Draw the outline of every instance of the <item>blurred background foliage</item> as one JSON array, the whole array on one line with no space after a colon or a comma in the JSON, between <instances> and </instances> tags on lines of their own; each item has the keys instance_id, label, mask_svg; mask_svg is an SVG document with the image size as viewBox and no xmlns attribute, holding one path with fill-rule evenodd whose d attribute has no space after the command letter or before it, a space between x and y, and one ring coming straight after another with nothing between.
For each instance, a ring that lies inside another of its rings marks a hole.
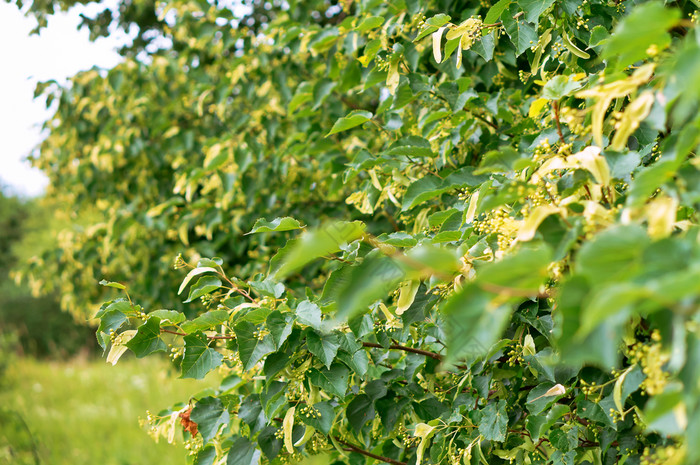
<instances>
[{"instance_id":1,"label":"blurred background foliage","mask_svg":"<svg viewBox=\"0 0 700 465\"><path fill-rule=\"evenodd\" d=\"M163 359L139 360L128 358L114 368L97 357L94 330L82 319L60 310L56 294L34 296L29 284L16 282L12 276L12 268L47 248L56 246L56 231L66 226L65 222L45 205L45 200L17 197L0 189L0 464L14 465L57 464L90 464L119 465L151 463L184 464L186 452L181 444L154 443L139 424L138 417L145 417L147 410L164 408L201 390L210 380L199 382L165 383L170 374L169 364Z\"/></svg>"},{"instance_id":2,"label":"blurred background foliage","mask_svg":"<svg viewBox=\"0 0 700 465\"><path fill-rule=\"evenodd\" d=\"M81 321L68 313L59 311L59 300L54 293L37 296L33 296L29 284L16 282L13 278L11 270L16 264L25 262L43 250L56 245L55 232L63 226L53 213L42 204L40 199L25 199L0 192L0 332L4 334L15 334L16 349L22 354L41 358L64 358L75 355L79 352L92 352L96 346L92 330Z\"/></svg>"}]
</instances>

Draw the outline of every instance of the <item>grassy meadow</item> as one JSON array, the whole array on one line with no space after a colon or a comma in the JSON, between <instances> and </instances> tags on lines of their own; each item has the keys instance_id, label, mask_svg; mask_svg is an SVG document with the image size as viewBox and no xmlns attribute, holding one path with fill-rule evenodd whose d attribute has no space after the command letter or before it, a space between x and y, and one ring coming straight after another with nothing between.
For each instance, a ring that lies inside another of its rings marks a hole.
<instances>
[{"instance_id":1,"label":"grassy meadow","mask_svg":"<svg viewBox=\"0 0 700 465\"><path fill-rule=\"evenodd\" d=\"M115 366L108 365L102 360L40 361L30 358L16 358L8 365L0 386L0 464L89 465L186 464L186 452L181 444L155 443L139 425L138 418L145 417L147 409L155 413L208 387L207 381L175 380L174 373L166 374L167 361L153 357L141 360L125 357Z\"/></svg>"}]
</instances>

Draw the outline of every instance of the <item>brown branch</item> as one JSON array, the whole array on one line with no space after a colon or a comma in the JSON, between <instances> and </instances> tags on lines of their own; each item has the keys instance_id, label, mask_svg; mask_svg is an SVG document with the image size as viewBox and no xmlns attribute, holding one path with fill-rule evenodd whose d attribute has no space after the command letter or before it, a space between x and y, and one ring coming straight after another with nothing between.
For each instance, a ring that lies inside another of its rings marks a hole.
<instances>
[{"instance_id":1,"label":"brown branch","mask_svg":"<svg viewBox=\"0 0 700 465\"><path fill-rule=\"evenodd\" d=\"M429 351L421 349L405 346L398 344L392 344L387 348L394 350L401 350L407 352L414 353L426 356L440 361L442 360L442 356L434 352ZM381 344L368 342L362 342L363 347L384 348Z\"/></svg>"},{"instance_id":2,"label":"brown branch","mask_svg":"<svg viewBox=\"0 0 700 465\"><path fill-rule=\"evenodd\" d=\"M406 462L402 462L388 457L377 455L346 442L336 436L335 438L337 442L345 446L347 451L356 452L371 458L387 463L394 465L407 465Z\"/></svg>"}]
</instances>

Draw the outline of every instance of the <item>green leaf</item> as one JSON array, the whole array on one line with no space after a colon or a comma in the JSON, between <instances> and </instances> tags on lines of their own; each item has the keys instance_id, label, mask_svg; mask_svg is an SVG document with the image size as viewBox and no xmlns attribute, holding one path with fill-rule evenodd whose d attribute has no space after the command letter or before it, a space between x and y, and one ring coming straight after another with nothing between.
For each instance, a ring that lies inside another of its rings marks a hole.
<instances>
[{"instance_id":1,"label":"green leaf","mask_svg":"<svg viewBox=\"0 0 700 465\"><path fill-rule=\"evenodd\" d=\"M404 410L410 404L410 400L404 397L394 397L386 396L376 401L376 408L381 420L382 424L389 430L393 429L401 414Z\"/></svg>"},{"instance_id":2,"label":"green leaf","mask_svg":"<svg viewBox=\"0 0 700 465\"><path fill-rule=\"evenodd\" d=\"M374 406L371 398L365 394L362 394L355 397L348 405L346 409L346 416L350 425L358 435L365 423L372 420L375 416Z\"/></svg>"},{"instance_id":3,"label":"green leaf","mask_svg":"<svg viewBox=\"0 0 700 465\"><path fill-rule=\"evenodd\" d=\"M580 249L575 267L576 272L588 278L590 282L621 281L634 274L641 265L640 261L644 248L650 241L644 229L636 225L621 225L609 229L599 234L591 241L584 244Z\"/></svg>"},{"instance_id":4,"label":"green leaf","mask_svg":"<svg viewBox=\"0 0 700 465\"><path fill-rule=\"evenodd\" d=\"M208 396L201 399L196 403L190 415L191 420L197 423L198 430L202 436L204 445L208 444L216 435L220 427L228 424L230 420L230 416L228 411L224 406L221 400L218 398Z\"/></svg>"},{"instance_id":5,"label":"green leaf","mask_svg":"<svg viewBox=\"0 0 700 465\"><path fill-rule=\"evenodd\" d=\"M472 46L471 49L483 58L487 62L493 58L493 54L495 49L495 32L491 32L477 39Z\"/></svg>"},{"instance_id":6,"label":"green leaf","mask_svg":"<svg viewBox=\"0 0 700 465\"><path fill-rule=\"evenodd\" d=\"M265 426L267 421L259 394L251 394L240 404L238 412L238 417L246 423L250 428L252 434L260 430Z\"/></svg>"},{"instance_id":7,"label":"green leaf","mask_svg":"<svg viewBox=\"0 0 700 465\"><path fill-rule=\"evenodd\" d=\"M274 274L277 279L281 279L316 259L320 257L326 257L341 250L340 246L361 238L364 234L364 224L358 221L352 222L335 222L327 224L320 228L306 233L286 251Z\"/></svg>"},{"instance_id":8,"label":"green leaf","mask_svg":"<svg viewBox=\"0 0 700 465\"><path fill-rule=\"evenodd\" d=\"M436 31L438 28L443 26L449 22L451 18L449 15L444 14L440 13L429 18L425 21L425 25L413 41L416 42L429 35Z\"/></svg>"},{"instance_id":9,"label":"green leaf","mask_svg":"<svg viewBox=\"0 0 700 465\"><path fill-rule=\"evenodd\" d=\"M608 318L615 317L618 312L631 312L634 304L643 299L651 297L652 293L644 286L628 282L624 282L604 287L596 292L590 299L582 314L581 325L577 337L584 338L596 327Z\"/></svg>"},{"instance_id":10,"label":"green leaf","mask_svg":"<svg viewBox=\"0 0 700 465\"><path fill-rule=\"evenodd\" d=\"M578 445L578 431L575 427L567 431L558 428L551 431L549 435L549 441L552 446L559 451L565 453L570 451Z\"/></svg>"},{"instance_id":11,"label":"green leaf","mask_svg":"<svg viewBox=\"0 0 700 465\"><path fill-rule=\"evenodd\" d=\"M299 303L296 309L296 318L299 323L312 327L313 329L320 330L322 323L322 315L321 310L316 304L307 300Z\"/></svg>"},{"instance_id":12,"label":"green leaf","mask_svg":"<svg viewBox=\"0 0 700 465\"><path fill-rule=\"evenodd\" d=\"M160 319L152 316L143 324L138 329L136 335L127 342L126 346L135 354L137 358L141 358L154 352L161 351L165 351L167 347L160 335Z\"/></svg>"},{"instance_id":13,"label":"green leaf","mask_svg":"<svg viewBox=\"0 0 700 465\"><path fill-rule=\"evenodd\" d=\"M313 405L313 413L307 410L305 413L299 413L299 418L306 424L312 427L326 435L328 435L332 427L335 417L335 413L333 407L330 402L324 402L320 402Z\"/></svg>"},{"instance_id":14,"label":"green leaf","mask_svg":"<svg viewBox=\"0 0 700 465\"><path fill-rule=\"evenodd\" d=\"M408 136L392 144L390 148L382 153L382 157L389 158L393 158L402 156L409 157L428 157L433 158L435 155L432 150L429 141L421 137L412 136Z\"/></svg>"},{"instance_id":15,"label":"green leaf","mask_svg":"<svg viewBox=\"0 0 700 465\"><path fill-rule=\"evenodd\" d=\"M218 273L218 270L212 267L206 266L193 268L189 273L188 273L182 282L178 291L178 296L182 293L190 281L195 277L204 273L211 272Z\"/></svg>"},{"instance_id":16,"label":"green leaf","mask_svg":"<svg viewBox=\"0 0 700 465\"><path fill-rule=\"evenodd\" d=\"M534 441L539 440L561 417L570 412L570 408L566 405L560 404L554 404L548 411L546 416L536 415L528 415L527 420L526 427Z\"/></svg>"},{"instance_id":17,"label":"green leaf","mask_svg":"<svg viewBox=\"0 0 700 465\"><path fill-rule=\"evenodd\" d=\"M369 359L365 350L358 350L351 354L351 353L344 351L339 351L337 357L351 369L355 373L361 378L364 378L369 368Z\"/></svg>"},{"instance_id":18,"label":"green leaf","mask_svg":"<svg viewBox=\"0 0 700 465\"><path fill-rule=\"evenodd\" d=\"M120 283L107 281L103 279L98 283L103 286L110 287L122 290L127 289L125 288L127 287Z\"/></svg>"},{"instance_id":19,"label":"green leaf","mask_svg":"<svg viewBox=\"0 0 700 465\"><path fill-rule=\"evenodd\" d=\"M181 378L187 378L202 379L207 373L220 365L224 356L215 350L208 347L209 342L206 336L201 332L197 332L184 337L184 354L181 366Z\"/></svg>"},{"instance_id":20,"label":"green leaf","mask_svg":"<svg viewBox=\"0 0 700 465\"><path fill-rule=\"evenodd\" d=\"M516 55L520 55L537 43L537 34L535 26L531 23L518 18L514 20L510 11L505 11L501 16L501 20L506 31L511 41L514 45L516 49Z\"/></svg>"},{"instance_id":21,"label":"green leaf","mask_svg":"<svg viewBox=\"0 0 700 465\"><path fill-rule=\"evenodd\" d=\"M263 372L268 380L272 378L287 366L291 360L290 354L284 351L278 351L270 354L266 357L263 368Z\"/></svg>"},{"instance_id":22,"label":"green leaf","mask_svg":"<svg viewBox=\"0 0 700 465\"><path fill-rule=\"evenodd\" d=\"M298 220L290 217L279 217L269 222L265 218L261 218L256 221L251 231L245 234L261 233L264 232L278 232L301 229L303 227Z\"/></svg>"},{"instance_id":23,"label":"green leaf","mask_svg":"<svg viewBox=\"0 0 700 465\"><path fill-rule=\"evenodd\" d=\"M418 279L422 276L429 275L435 275L444 277L449 275L460 270L461 265L459 261L459 255L454 249L447 246L443 247L430 244L422 244L406 252L406 260L401 262L403 268L407 271L406 278Z\"/></svg>"},{"instance_id":24,"label":"green leaf","mask_svg":"<svg viewBox=\"0 0 700 465\"><path fill-rule=\"evenodd\" d=\"M680 160L674 159L662 159L656 163L639 170L631 184L628 192L627 205L631 207L640 207L647 202L656 189L660 187L675 176L680 165Z\"/></svg>"},{"instance_id":25,"label":"green leaf","mask_svg":"<svg viewBox=\"0 0 700 465\"><path fill-rule=\"evenodd\" d=\"M313 368L309 370L307 376L311 383L327 392L340 398L344 398L348 385L349 370L343 365L339 363L333 363L329 369L323 368L317 369Z\"/></svg>"},{"instance_id":26,"label":"green leaf","mask_svg":"<svg viewBox=\"0 0 700 465\"><path fill-rule=\"evenodd\" d=\"M253 307L249 309L250 310L241 314L242 315L235 316L234 315L232 319L236 321L247 321L257 325L265 323L270 314L274 311L268 307L264 306L259 307Z\"/></svg>"},{"instance_id":27,"label":"green leaf","mask_svg":"<svg viewBox=\"0 0 700 465\"><path fill-rule=\"evenodd\" d=\"M432 396L420 402L415 402L412 404L415 411L419 418L425 421L430 421L440 417L448 412L449 410L445 405L436 398Z\"/></svg>"},{"instance_id":28,"label":"green leaf","mask_svg":"<svg viewBox=\"0 0 700 465\"><path fill-rule=\"evenodd\" d=\"M452 18L448 15L440 13L433 16L427 19L426 20L426 24L430 26L436 27L440 27L448 23Z\"/></svg>"},{"instance_id":29,"label":"green leaf","mask_svg":"<svg viewBox=\"0 0 700 465\"><path fill-rule=\"evenodd\" d=\"M527 409L530 411L531 415L539 415L558 400L563 395L546 395L555 385L555 383L549 382L540 384L534 388L528 393L526 405Z\"/></svg>"},{"instance_id":30,"label":"green leaf","mask_svg":"<svg viewBox=\"0 0 700 465\"><path fill-rule=\"evenodd\" d=\"M301 107L303 104L308 102L312 100L312 92L297 92L294 96L290 101L287 107L287 111L290 115L294 113L294 111Z\"/></svg>"},{"instance_id":31,"label":"green leaf","mask_svg":"<svg viewBox=\"0 0 700 465\"><path fill-rule=\"evenodd\" d=\"M94 318L101 318L108 313L114 311L118 311L126 315L127 314L132 315L137 312L139 306L134 306L128 301L124 299L119 299L114 301L104 304L99 311L95 314Z\"/></svg>"},{"instance_id":32,"label":"green leaf","mask_svg":"<svg viewBox=\"0 0 700 465\"><path fill-rule=\"evenodd\" d=\"M687 408L683 398L682 385L676 382L666 386L663 392L651 397L644 407L645 422L649 431L655 431L663 435L678 435L684 432L688 421L687 414Z\"/></svg>"},{"instance_id":33,"label":"green leaf","mask_svg":"<svg viewBox=\"0 0 700 465\"><path fill-rule=\"evenodd\" d=\"M611 35L606 28L602 26L598 25L591 29L591 33L589 43L589 47L596 47L600 45Z\"/></svg>"},{"instance_id":34,"label":"green leaf","mask_svg":"<svg viewBox=\"0 0 700 465\"><path fill-rule=\"evenodd\" d=\"M197 453L196 457L194 461L194 465L213 465L215 459L217 455L216 449L217 448L211 445L207 445Z\"/></svg>"},{"instance_id":35,"label":"green leaf","mask_svg":"<svg viewBox=\"0 0 700 465\"><path fill-rule=\"evenodd\" d=\"M283 295L285 291L285 286L281 283L278 282L273 279L268 277L262 281L248 281L248 284L256 291L261 295L271 297L277 299Z\"/></svg>"},{"instance_id":36,"label":"green leaf","mask_svg":"<svg viewBox=\"0 0 700 465\"><path fill-rule=\"evenodd\" d=\"M184 313L178 311L172 310L163 309L159 310L155 310L147 314L150 317L156 317L160 319L162 324L167 321L168 324L176 325L184 321L185 321L186 317Z\"/></svg>"},{"instance_id":37,"label":"green leaf","mask_svg":"<svg viewBox=\"0 0 700 465\"><path fill-rule=\"evenodd\" d=\"M314 86L313 91L314 110L319 108L328 97L331 93L338 83L332 80L328 79L322 79L317 82Z\"/></svg>"},{"instance_id":38,"label":"green leaf","mask_svg":"<svg viewBox=\"0 0 700 465\"><path fill-rule=\"evenodd\" d=\"M481 412L482 413L478 428L481 435L487 440L501 442L505 440L508 423L508 415L506 411L507 402L504 399L497 402L493 402L487 405Z\"/></svg>"},{"instance_id":39,"label":"green leaf","mask_svg":"<svg viewBox=\"0 0 700 465\"><path fill-rule=\"evenodd\" d=\"M268 315L266 322L266 326L270 332L276 348L279 348L286 340L292 332L292 318L290 314L283 314L279 311L275 310Z\"/></svg>"},{"instance_id":40,"label":"green leaf","mask_svg":"<svg viewBox=\"0 0 700 465\"><path fill-rule=\"evenodd\" d=\"M475 167L464 167L452 173L445 178L441 179L433 175L426 176L411 184L408 188L404 196L402 204L402 210L406 211L446 192L457 188L472 187L478 186L488 178L484 176L474 175Z\"/></svg>"},{"instance_id":41,"label":"green leaf","mask_svg":"<svg viewBox=\"0 0 700 465\"><path fill-rule=\"evenodd\" d=\"M574 75L570 75L566 76L562 75L557 75L548 81L543 88L543 98L557 101L566 96L570 95L581 87L581 83L574 80Z\"/></svg>"},{"instance_id":42,"label":"green leaf","mask_svg":"<svg viewBox=\"0 0 700 465\"><path fill-rule=\"evenodd\" d=\"M667 31L672 27L677 24L680 18L680 11L676 9L667 9L660 1L650 1L632 9L629 15L620 22L604 45L602 51L601 58L607 60L614 60L616 69L619 70L646 57L648 48L654 45L660 51L665 49L671 43L671 38Z\"/></svg>"},{"instance_id":43,"label":"green leaf","mask_svg":"<svg viewBox=\"0 0 700 465\"><path fill-rule=\"evenodd\" d=\"M199 316L193 320L184 322L180 327L184 332L189 333L211 329L229 320L229 314L227 310L211 310Z\"/></svg>"},{"instance_id":44,"label":"green leaf","mask_svg":"<svg viewBox=\"0 0 700 465\"><path fill-rule=\"evenodd\" d=\"M256 448L254 443L244 437L236 437L236 438L231 445L227 459L226 465L258 465L260 458L261 452Z\"/></svg>"},{"instance_id":45,"label":"green leaf","mask_svg":"<svg viewBox=\"0 0 700 465\"><path fill-rule=\"evenodd\" d=\"M273 460L279 453L283 445L283 439L276 437L277 428L273 426L268 426L262 430L258 436L257 441L260 448L268 460Z\"/></svg>"},{"instance_id":46,"label":"green leaf","mask_svg":"<svg viewBox=\"0 0 700 465\"><path fill-rule=\"evenodd\" d=\"M266 355L275 351L275 343L270 335L264 335L261 340L256 333L260 329L255 324L245 321L243 321L235 325L234 330L237 339L239 355L244 370L249 370Z\"/></svg>"},{"instance_id":47,"label":"green leaf","mask_svg":"<svg viewBox=\"0 0 700 465\"><path fill-rule=\"evenodd\" d=\"M493 24L497 22L501 16L504 11L508 8L511 3L511 0L500 0L492 6L487 13L483 23L488 24Z\"/></svg>"},{"instance_id":48,"label":"green leaf","mask_svg":"<svg viewBox=\"0 0 700 465\"><path fill-rule=\"evenodd\" d=\"M554 0L518 0L518 3L522 9L525 13L525 17L526 21L537 24L539 18L547 9L553 5Z\"/></svg>"},{"instance_id":49,"label":"green leaf","mask_svg":"<svg viewBox=\"0 0 700 465\"><path fill-rule=\"evenodd\" d=\"M577 403L577 409L576 413L579 417L597 422L611 428L616 429L615 425L603 409L600 402L593 402L589 400L583 400Z\"/></svg>"},{"instance_id":50,"label":"green leaf","mask_svg":"<svg viewBox=\"0 0 700 465\"><path fill-rule=\"evenodd\" d=\"M344 117L338 119L333 126L330 132L325 136L329 136L352 128L360 125L372 119L373 115L371 112L360 110L354 110Z\"/></svg>"},{"instance_id":51,"label":"green leaf","mask_svg":"<svg viewBox=\"0 0 700 465\"><path fill-rule=\"evenodd\" d=\"M505 146L495 150L490 151L484 154L478 170L475 172L479 174L505 172L509 172L514 170L523 169L519 165L527 161L528 157L511 147ZM482 204L480 207L481 210L487 208Z\"/></svg>"},{"instance_id":52,"label":"green leaf","mask_svg":"<svg viewBox=\"0 0 700 465\"><path fill-rule=\"evenodd\" d=\"M222 286L222 281L218 277L210 276L205 276L200 278L190 290L187 300L184 301L184 303L188 303L202 296L210 293L218 289Z\"/></svg>"},{"instance_id":53,"label":"green leaf","mask_svg":"<svg viewBox=\"0 0 700 465\"><path fill-rule=\"evenodd\" d=\"M198 260L197 266L198 268L205 267L215 268L219 266L223 265L223 261L221 258L215 257L211 258L203 257Z\"/></svg>"},{"instance_id":54,"label":"green leaf","mask_svg":"<svg viewBox=\"0 0 700 465\"><path fill-rule=\"evenodd\" d=\"M547 269L552 260L551 248L543 244L532 248L524 247L512 254L508 255L498 262L489 263L477 270L477 281L484 289L494 293L502 292L507 296L509 291L536 293L547 277Z\"/></svg>"},{"instance_id":55,"label":"green leaf","mask_svg":"<svg viewBox=\"0 0 700 465\"><path fill-rule=\"evenodd\" d=\"M443 306L441 311L445 316L446 323L445 328L448 336L447 349L447 362L451 362L463 357L475 358L485 355L490 347L498 340L510 318L512 310L510 305L492 303L492 295L483 291L475 284L464 285L461 290L448 298Z\"/></svg>"},{"instance_id":56,"label":"green leaf","mask_svg":"<svg viewBox=\"0 0 700 465\"><path fill-rule=\"evenodd\" d=\"M405 277L405 271L397 262L386 256L376 254L368 257L359 265L352 267L344 286L338 286L337 293L333 298L337 303L336 319L342 321L352 318L359 313L368 311L369 305L377 300L388 296Z\"/></svg>"},{"instance_id":57,"label":"green leaf","mask_svg":"<svg viewBox=\"0 0 700 465\"><path fill-rule=\"evenodd\" d=\"M309 350L315 356L330 369L331 364L335 358L340 346L337 334L333 333L321 335L313 331L308 331L306 337L306 343Z\"/></svg>"},{"instance_id":58,"label":"green leaf","mask_svg":"<svg viewBox=\"0 0 700 465\"><path fill-rule=\"evenodd\" d=\"M356 27L355 30L360 33L363 33L367 31L381 26L384 22L384 18L380 16L372 16L364 18Z\"/></svg>"},{"instance_id":59,"label":"green leaf","mask_svg":"<svg viewBox=\"0 0 700 465\"><path fill-rule=\"evenodd\" d=\"M120 311L114 310L103 314L100 320L100 324L98 328L98 332L103 332L109 334L110 331L117 331L122 325L128 321L128 319L126 315Z\"/></svg>"}]
</instances>

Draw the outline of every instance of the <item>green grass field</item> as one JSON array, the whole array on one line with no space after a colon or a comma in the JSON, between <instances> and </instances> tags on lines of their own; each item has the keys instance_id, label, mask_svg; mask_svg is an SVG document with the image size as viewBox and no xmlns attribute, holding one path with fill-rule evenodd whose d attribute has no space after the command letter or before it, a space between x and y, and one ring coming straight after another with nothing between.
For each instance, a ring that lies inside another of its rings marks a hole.
<instances>
[{"instance_id":1,"label":"green grass field","mask_svg":"<svg viewBox=\"0 0 700 465\"><path fill-rule=\"evenodd\" d=\"M114 367L101 360L74 360L67 362L49 362L23 358L14 359L0 383L0 464L89 465L186 464L186 454L182 445L173 445L162 442L156 444L139 425L138 418L145 417L146 410L156 412L190 396L209 386L206 381L176 380L174 374L166 375L166 361L153 358L139 360L125 357Z\"/></svg>"}]
</instances>

